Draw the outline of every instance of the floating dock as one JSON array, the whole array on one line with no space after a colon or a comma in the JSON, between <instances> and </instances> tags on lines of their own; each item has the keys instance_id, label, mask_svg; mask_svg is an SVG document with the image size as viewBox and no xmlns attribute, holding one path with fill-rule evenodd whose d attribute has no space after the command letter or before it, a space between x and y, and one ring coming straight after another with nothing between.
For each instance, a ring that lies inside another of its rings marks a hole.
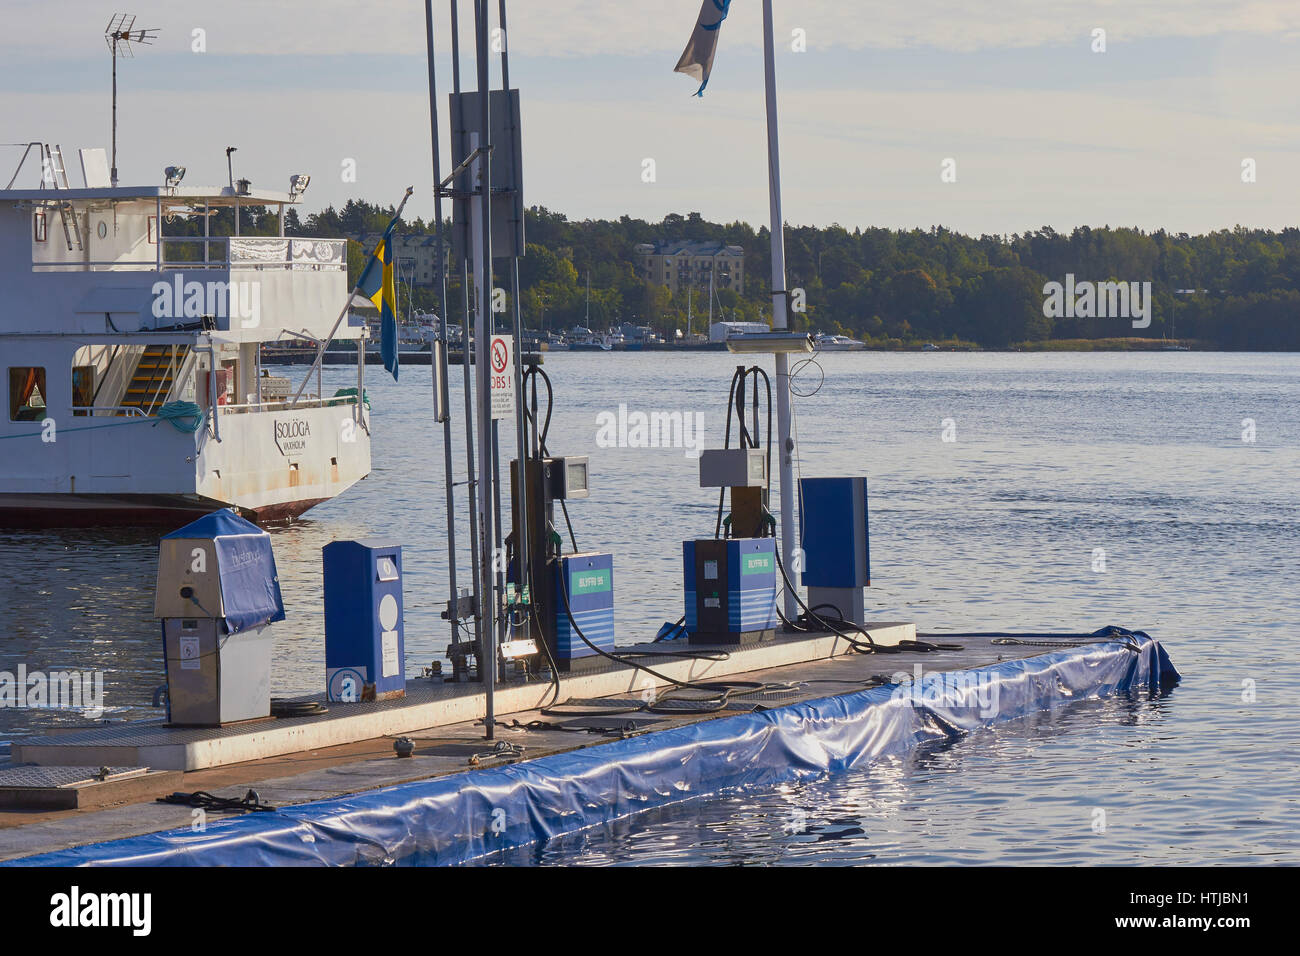
<instances>
[{"instance_id":1,"label":"floating dock","mask_svg":"<svg viewBox=\"0 0 1300 956\"><path fill-rule=\"evenodd\" d=\"M1116 630L1100 637L950 635L962 650L860 654L834 634L787 636L748 647L675 647L672 642L618 649L678 680L732 685L725 701L689 688L657 695L650 675L620 664L561 679L558 690L543 682L498 688L496 741L484 740L482 695L476 685L411 681L406 700L333 706L327 715L269 720L216 729L176 729L152 722L47 736L15 744L12 763L61 767L86 763L158 773L165 772L166 790L201 791L238 800L252 788L273 811L230 816L211 810L198 830L194 808L160 803L137 791L118 806L93 810L0 811L0 859L7 865L331 865L442 864L466 862L650 809L745 786L767 786L868 765L880 757L1078 700L1163 690L1179 679L1163 648L1145 633ZM915 637L913 625L868 625L877 644L895 644ZM403 736L414 746L410 758L396 757L393 743Z\"/></svg>"}]
</instances>

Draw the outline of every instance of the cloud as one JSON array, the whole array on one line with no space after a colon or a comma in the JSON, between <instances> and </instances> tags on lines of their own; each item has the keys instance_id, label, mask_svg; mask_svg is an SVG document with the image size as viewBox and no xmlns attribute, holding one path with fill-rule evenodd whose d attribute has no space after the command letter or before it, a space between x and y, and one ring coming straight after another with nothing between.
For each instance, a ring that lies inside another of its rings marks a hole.
<instances>
[{"instance_id":1,"label":"cloud","mask_svg":"<svg viewBox=\"0 0 1300 956\"><path fill-rule=\"evenodd\" d=\"M782 150L786 215L791 222L911 228L942 224L968 233L1018 232L1041 225L1120 224L1194 232L1242 224L1280 228L1300 218L1292 170L1300 168L1300 130L1288 114L1220 117L1204 109L1215 102L1211 80L1188 84L1157 81L1121 90L791 91L782 97ZM633 111L616 102L571 102L558 97L530 101L524 116L525 199L577 218L630 215L656 221L669 212L699 211L713 220L763 223L768 215L762 101L744 91L726 91L688 111L674 101L643 103ZM156 183L166 163L185 164L193 186L225 182L224 145L237 142L236 172L263 186L282 188L293 171L313 174L304 212L358 197L381 203L395 203L407 184L417 186L411 212L427 219L432 209L426 104L420 92L393 94L385 102L394 115L411 117L376 137L343 120L374 107L365 93L330 91L299 93L294 106L302 120L288 123L278 99L232 98L220 90L186 95L185 114L203 122L170 121L160 137L156 117L173 115L175 98L163 92L137 93L123 119L120 163L125 183ZM76 94L0 94L0 112L24 129L40 127L69 150L78 145L104 145L102 104ZM1259 182L1243 185L1238 172L1245 156L1259 162ZM1291 90L1290 74L1278 72L1257 77L1262 87ZM940 162L949 156L957 160L957 183L940 182ZM339 169L346 158L357 160L357 183L343 183ZM641 182L642 160L656 159L657 182ZM576 146L575 130L599 130ZM726 161L701 164L701 155Z\"/></svg>"},{"instance_id":2,"label":"cloud","mask_svg":"<svg viewBox=\"0 0 1300 956\"><path fill-rule=\"evenodd\" d=\"M1202 37L1238 33L1271 36L1300 35L1300 5L1291 0L1133 0L1121 4L1096 0L987 0L983 4L948 0L775 0L775 26L780 39L796 27L807 31L809 51L835 49L862 50L919 47L965 51L1085 42L1094 27L1104 27L1112 44L1171 37ZM181 0L170 3L135 4L139 25L161 28L158 47L174 51L189 49L194 29L204 29L210 53L303 54L389 53L403 56L424 52L424 6L416 0L320 0L268 3L263 0ZM567 59L597 53L626 55L652 53L675 56L684 45L699 8L698 0L662 0L649 4L606 0L513 0L508 9L512 53ZM60 31L50 30L48 3L11 4L0 51L31 52L35 36L48 54L104 55L100 21L108 21L99 0L58 0ZM729 49L757 48L760 42L760 0L734 0L719 57ZM433 0L441 48L448 45L447 0ZM472 6L461 2L462 33L468 50L473 27Z\"/></svg>"},{"instance_id":3,"label":"cloud","mask_svg":"<svg viewBox=\"0 0 1300 956\"><path fill-rule=\"evenodd\" d=\"M938 223L974 233L1106 223L1194 231L1244 224L1280 227L1300 218L1293 184L1300 165L1300 126L1290 100L1297 78L1293 44L1279 38L1300 28L1300 4L1146 0L1122 6L1064 0L1044 14L1042 2L1007 0L983 8L925 0L898 3L777 0L779 30L788 31L794 15L809 32L810 53L783 57L781 108L786 211L790 221L924 227ZM282 186L292 171L313 174L306 211L358 197L387 204L414 182L413 213L427 217L432 209L422 57L423 15L419 2L317 0L311 7L232 0L220 6L187 2L138 8L141 25L161 26L169 46L130 66L120 117L123 179L156 183L165 164L184 163L194 184L224 182L224 145L238 144L237 171L259 185ZM700 0L664 0L656 5L513 0L513 81L523 89L527 200L578 218L630 215L656 220L668 212L699 211L714 220L767 219L760 57L756 55L759 0L736 0L710 96L693 100L689 81L670 73ZM65 86L25 89L22 59L0 61L0 116L15 138L62 142L67 152L107 140L106 50L96 28L69 35L70 50L43 28L23 53ZM1088 51L1089 30L1098 23L1119 37L1148 39L1099 56ZM184 53L191 29L207 24L207 59ZM98 23L99 8L72 0L67 22ZM1237 171L1246 156L1258 161L1259 182L1242 185ZM344 158L357 159L361 179L349 185L338 176ZM655 157L660 175L654 186L640 182L641 162ZM957 159L958 183L940 183L939 162ZM75 68L54 69L47 56L82 56ZM1014 45L1057 41L1075 42L1073 50ZM18 36L36 4L17 7ZM816 58L822 42L840 51ZM925 51L885 49L924 43ZM380 114L382 124L357 123Z\"/></svg>"}]
</instances>

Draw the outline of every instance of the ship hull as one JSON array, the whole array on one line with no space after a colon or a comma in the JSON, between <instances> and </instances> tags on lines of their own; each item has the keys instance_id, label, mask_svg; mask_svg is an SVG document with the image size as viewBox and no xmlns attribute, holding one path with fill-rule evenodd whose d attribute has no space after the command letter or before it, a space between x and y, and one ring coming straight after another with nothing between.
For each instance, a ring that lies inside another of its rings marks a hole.
<instances>
[{"instance_id":1,"label":"ship hull","mask_svg":"<svg viewBox=\"0 0 1300 956\"><path fill-rule=\"evenodd\" d=\"M231 505L211 499L186 495L0 494L0 529L31 529L147 526L152 527L179 527L204 514ZM309 498L250 508L236 508L241 515L259 524L265 524L294 519L330 498Z\"/></svg>"}]
</instances>

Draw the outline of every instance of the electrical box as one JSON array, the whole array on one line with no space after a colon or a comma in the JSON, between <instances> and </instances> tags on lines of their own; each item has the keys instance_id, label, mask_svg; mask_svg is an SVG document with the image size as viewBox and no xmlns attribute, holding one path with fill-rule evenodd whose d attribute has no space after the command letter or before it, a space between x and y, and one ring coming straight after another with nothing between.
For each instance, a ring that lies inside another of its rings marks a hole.
<instances>
[{"instance_id":1,"label":"electrical box","mask_svg":"<svg viewBox=\"0 0 1300 956\"><path fill-rule=\"evenodd\" d=\"M358 541L335 541L323 547L327 697L332 702L349 703L405 697L406 692L401 557L401 545L391 541L370 539Z\"/></svg>"},{"instance_id":2,"label":"electrical box","mask_svg":"<svg viewBox=\"0 0 1300 956\"><path fill-rule=\"evenodd\" d=\"M802 583L808 587L808 606L816 610L819 605L832 605L843 619L860 625L865 623L864 588L870 585L870 561L868 511L868 486L866 477L843 478L805 478L801 480L800 536L804 557Z\"/></svg>"},{"instance_id":3,"label":"electrical box","mask_svg":"<svg viewBox=\"0 0 1300 956\"><path fill-rule=\"evenodd\" d=\"M174 725L213 726L270 716L270 675L273 646L271 625L286 618L269 534L229 510L221 510L199 519L160 540L154 615L161 617L168 691L168 721Z\"/></svg>"},{"instance_id":4,"label":"electrical box","mask_svg":"<svg viewBox=\"0 0 1300 956\"><path fill-rule=\"evenodd\" d=\"M569 500L589 497L589 459L585 456L569 456L562 458L549 458L543 460L543 469L545 493L548 500Z\"/></svg>"},{"instance_id":5,"label":"electrical box","mask_svg":"<svg viewBox=\"0 0 1300 956\"><path fill-rule=\"evenodd\" d=\"M563 588L568 602L567 612L564 596L557 594L555 604L555 644L552 651L561 670L567 670L566 662L599 655L576 634L569 618L569 611L586 638L602 650L612 653L614 646L613 557L606 553L581 553L561 556L555 560L556 588Z\"/></svg>"},{"instance_id":6,"label":"electrical box","mask_svg":"<svg viewBox=\"0 0 1300 956\"><path fill-rule=\"evenodd\" d=\"M773 639L777 623L775 538L732 538L728 539L701 539L683 542L683 557L685 592L685 626L692 644L743 644Z\"/></svg>"},{"instance_id":7,"label":"electrical box","mask_svg":"<svg viewBox=\"0 0 1300 956\"><path fill-rule=\"evenodd\" d=\"M767 482L767 462L765 450L757 448L738 448L734 449L712 449L702 451L700 457L700 487L764 487Z\"/></svg>"}]
</instances>

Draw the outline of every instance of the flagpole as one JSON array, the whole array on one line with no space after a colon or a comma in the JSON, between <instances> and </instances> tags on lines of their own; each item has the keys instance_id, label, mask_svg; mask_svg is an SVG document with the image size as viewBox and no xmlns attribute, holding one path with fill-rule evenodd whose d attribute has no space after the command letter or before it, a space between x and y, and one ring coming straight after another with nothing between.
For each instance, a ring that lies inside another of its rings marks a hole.
<instances>
[{"instance_id":1,"label":"flagpole","mask_svg":"<svg viewBox=\"0 0 1300 956\"><path fill-rule=\"evenodd\" d=\"M311 367L290 404L290 408L296 406L311 377L320 366L325 352L328 348L347 313L351 309L354 297L359 290L360 277L365 274L365 266L358 277L358 283L349 291L345 305L336 319L326 339L321 342ZM397 209L392 221L399 220L406 204L413 192L413 187L408 187L402 200ZM358 403L362 403L362 396L358 396ZM346 254L343 266L346 270Z\"/></svg>"},{"instance_id":2,"label":"flagpole","mask_svg":"<svg viewBox=\"0 0 1300 956\"><path fill-rule=\"evenodd\" d=\"M787 299L780 175L772 0L763 0L762 10L763 18L769 179L773 330L788 329ZM782 562L794 585L798 586L798 567L793 560L795 542L794 503L797 492L794 486L793 469L794 444L790 434L791 416L788 355L779 351L775 357L780 498L780 522ZM784 614L791 621L796 617L796 596L789 587L784 590Z\"/></svg>"}]
</instances>

